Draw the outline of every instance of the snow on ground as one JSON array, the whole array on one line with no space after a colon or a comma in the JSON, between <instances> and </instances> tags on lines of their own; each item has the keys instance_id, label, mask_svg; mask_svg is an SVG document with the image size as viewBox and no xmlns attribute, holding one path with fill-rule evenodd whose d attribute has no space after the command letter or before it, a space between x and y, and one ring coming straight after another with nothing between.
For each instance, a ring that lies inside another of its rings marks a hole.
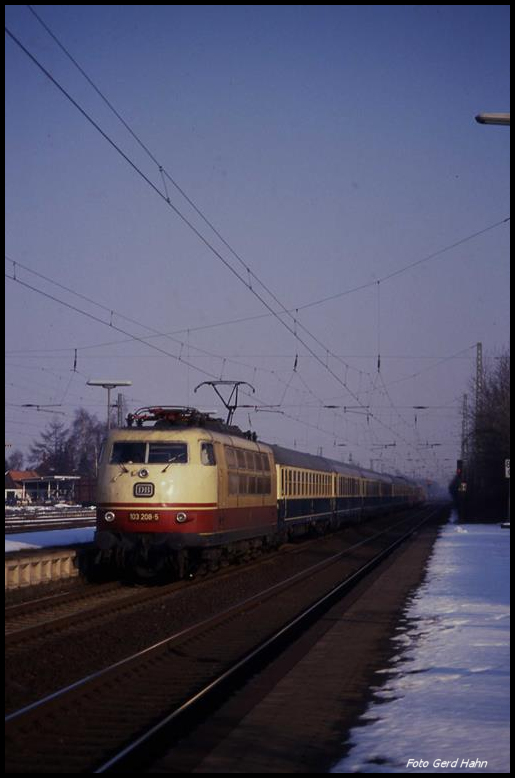
<instances>
[{"instance_id":1,"label":"snow on ground","mask_svg":"<svg viewBox=\"0 0 515 778\"><path fill-rule=\"evenodd\" d=\"M378 674L379 686L375 688L374 699L362 718L362 723L350 732L351 751L330 771L334 773L421 772L509 772L509 634L510 622L509 599L509 532L497 525L458 525L451 523L442 530L429 563L426 581L413 598L406 611L406 622L395 641L398 651L391 667Z\"/></svg>"},{"instance_id":2,"label":"snow on ground","mask_svg":"<svg viewBox=\"0 0 515 778\"><path fill-rule=\"evenodd\" d=\"M71 529L39 531L29 533L25 532L17 534L9 534L5 540L5 552L33 549L58 546L72 546L76 544L93 542L95 527L84 527Z\"/></svg>"}]
</instances>

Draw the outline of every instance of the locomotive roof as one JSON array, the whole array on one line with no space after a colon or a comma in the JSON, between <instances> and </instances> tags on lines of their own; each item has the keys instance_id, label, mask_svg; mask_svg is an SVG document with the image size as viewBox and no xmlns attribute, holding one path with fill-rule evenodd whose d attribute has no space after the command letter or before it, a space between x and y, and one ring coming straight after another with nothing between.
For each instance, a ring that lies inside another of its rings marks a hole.
<instances>
[{"instance_id":1,"label":"locomotive roof","mask_svg":"<svg viewBox=\"0 0 515 778\"><path fill-rule=\"evenodd\" d=\"M213 418L210 412L202 412L192 407L151 406L138 409L135 413L127 415L127 429L179 430L190 429L196 427L227 435L240 437L253 441L257 441L257 434L250 431L244 432L235 425L229 425L219 418Z\"/></svg>"}]
</instances>

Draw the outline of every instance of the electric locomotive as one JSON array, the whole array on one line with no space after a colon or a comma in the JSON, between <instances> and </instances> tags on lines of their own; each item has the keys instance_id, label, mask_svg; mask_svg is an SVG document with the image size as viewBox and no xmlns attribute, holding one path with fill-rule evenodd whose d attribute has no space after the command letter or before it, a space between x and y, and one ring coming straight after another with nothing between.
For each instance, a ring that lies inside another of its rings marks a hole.
<instances>
[{"instance_id":1,"label":"electric locomotive","mask_svg":"<svg viewBox=\"0 0 515 778\"><path fill-rule=\"evenodd\" d=\"M358 467L260 442L255 436L191 408L149 407L128 415L126 428L111 430L100 457L97 490L97 561L112 561L117 568L152 575L171 569L179 579L200 569L211 569L277 546L292 536L314 530L321 533L369 514L387 510L394 506L411 505L423 499L418 486L402 478L374 473Z\"/></svg>"},{"instance_id":2,"label":"electric locomotive","mask_svg":"<svg viewBox=\"0 0 515 778\"><path fill-rule=\"evenodd\" d=\"M104 558L110 558L120 567L158 571L165 565L172 566L179 577L201 565L216 566L234 556L247 554L255 546L278 543L275 469L271 448L240 431L191 408L152 408L141 409L128 417L128 428L111 430L100 459L97 492L97 529L95 540ZM144 426L153 421L153 427Z\"/></svg>"}]
</instances>

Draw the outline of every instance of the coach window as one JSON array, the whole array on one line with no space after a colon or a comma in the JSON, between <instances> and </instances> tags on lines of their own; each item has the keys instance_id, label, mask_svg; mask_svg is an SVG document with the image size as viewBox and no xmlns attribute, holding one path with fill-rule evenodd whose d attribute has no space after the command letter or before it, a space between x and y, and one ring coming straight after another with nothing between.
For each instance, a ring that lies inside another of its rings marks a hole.
<instances>
[{"instance_id":1,"label":"coach window","mask_svg":"<svg viewBox=\"0 0 515 778\"><path fill-rule=\"evenodd\" d=\"M202 442L201 445L201 463L204 465L214 466L216 463L215 458L214 447L212 443L206 443Z\"/></svg>"}]
</instances>

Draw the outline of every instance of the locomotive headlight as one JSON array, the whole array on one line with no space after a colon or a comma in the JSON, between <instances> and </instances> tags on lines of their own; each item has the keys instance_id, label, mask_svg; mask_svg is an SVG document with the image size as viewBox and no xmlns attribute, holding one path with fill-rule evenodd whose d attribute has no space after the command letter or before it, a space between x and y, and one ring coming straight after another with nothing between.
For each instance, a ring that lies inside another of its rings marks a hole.
<instances>
[{"instance_id":1,"label":"locomotive headlight","mask_svg":"<svg viewBox=\"0 0 515 778\"><path fill-rule=\"evenodd\" d=\"M187 521L188 519L187 514L183 512L179 512L176 516L176 521L179 523L183 523Z\"/></svg>"},{"instance_id":2,"label":"locomotive headlight","mask_svg":"<svg viewBox=\"0 0 515 778\"><path fill-rule=\"evenodd\" d=\"M147 469L143 468L138 471L138 476L141 478L145 478L149 475L149 471Z\"/></svg>"},{"instance_id":3,"label":"locomotive headlight","mask_svg":"<svg viewBox=\"0 0 515 778\"><path fill-rule=\"evenodd\" d=\"M104 515L104 519L106 522L110 522L114 521L115 517L115 513L111 511L107 511Z\"/></svg>"}]
</instances>

